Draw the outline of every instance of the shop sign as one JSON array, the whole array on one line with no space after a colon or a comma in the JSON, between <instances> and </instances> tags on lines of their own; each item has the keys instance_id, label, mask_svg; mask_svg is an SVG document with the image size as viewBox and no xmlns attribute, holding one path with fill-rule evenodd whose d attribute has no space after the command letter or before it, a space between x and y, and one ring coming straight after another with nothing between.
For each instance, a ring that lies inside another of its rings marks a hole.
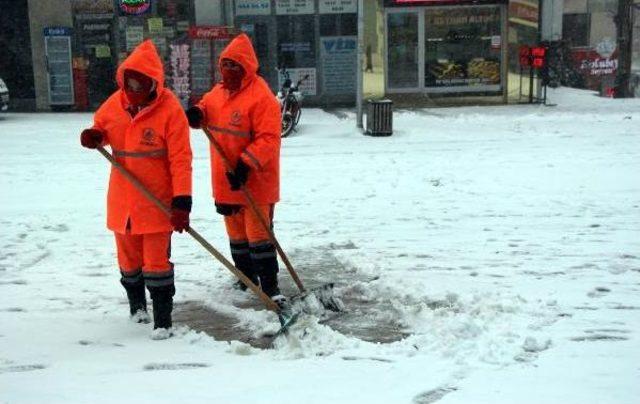
<instances>
[{"instance_id":1,"label":"shop sign","mask_svg":"<svg viewBox=\"0 0 640 404\"><path fill-rule=\"evenodd\" d=\"M189 37L193 39L208 39L212 40L219 39L229 39L234 37L235 35L233 28L225 26L195 26L188 29Z\"/></svg>"},{"instance_id":2,"label":"shop sign","mask_svg":"<svg viewBox=\"0 0 640 404\"><path fill-rule=\"evenodd\" d=\"M315 4L314 0L276 0L276 15L291 15L310 14L314 14L315 10Z\"/></svg>"},{"instance_id":3,"label":"shop sign","mask_svg":"<svg viewBox=\"0 0 640 404\"><path fill-rule=\"evenodd\" d=\"M315 96L317 92L316 77L316 68L287 68L286 70L292 82L295 83L302 78L308 75L308 77L300 86L300 91L305 95L310 95ZM282 86L286 78L282 73L278 75L278 88L282 88Z\"/></svg>"},{"instance_id":4,"label":"shop sign","mask_svg":"<svg viewBox=\"0 0 640 404\"><path fill-rule=\"evenodd\" d=\"M235 11L236 16L247 15L271 15L271 0L236 0L236 7Z\"/></svg>"},{"instance_id":5,"label":"shop sign","mask_svg":"<svg viewBox=\"0 0 640 404\"><path fill-rule=\"evenodd\" d=\"M320 0L319 5L319 11L321 14L346 13L357 13L357 0Z\"/></svg>"},{"instance_id":6,"label":"shop sign","mask_svg":"<svg viewBox=\"0 0 640 404\"><path fill-rule=\"evenodd\" d=\"M572 51L574 61L578 64L578 68L582 71L584 75L595 77L609 75L614 75L617 73L618 63L617 55L615 58L611 57L603 58L595 50L580 50L576 51Z\"/></svg>"},{"instance_id":7,"label":"shop sign","mask_svg":"<svg viewBox=\"0 0 640 404\"><path fill-rule=\"evenodd\" d=\"M151 4L151 0L119 0L120 8L123 13L131 15L140 15L145 13L149 11Z\"/></svg>"},{"instance_id":8,"label":"shop sign","mask_svg":"<svg viewBox=\"0 0 640 404\"><path fill-rule=\"evenodd\" d=\"M177 97L182 101L185 107L191 92L189 76L190 68L189 45L185 44L172 44L170 47L170 60L172 76L172 88Z\"/></svg>"},{"instance_id":9,"label":"shop sign","mask_svg":"<svg viewBox=\"0 0 640 404\"><path fill-rule=\"evenodd\" d=\"M74 13L99 14L104 13L108 13L112 15L114 10L113 6L114 6L113 0L73 0L72 4Z\"/></svg>"},{"instance_id":10,"label":"shop sign","mask_svg":"<svg viewBox=\"0 0 640 404\"><path fill-rule=\"evenodd\" d=\"M465 4L471 4L469 3L478 4L487 4L506 3L506 0L385 0L385 6L389 7L410 6L433 6L442 5Z\"/></svg>"},{"instance_id":11,"label":"shop sign","mask_svg":"<svg viewBox=\"0 0 640 404\"><path fill-rule=\"evenodd\" d=\"M280 48L281 52L311 52L311 43L307 42L294 42L290 43L282 43L280 44Z\"/></svg>"},{"instance_id":12,"label":"shop sign","mask_svg":"<svg viewBox=\"0 0 640 404\"><path fill-rule=\"evenodd\" d=\"M357 36L343 36L339 37L320 37L320 49L323 71L323 92L331 94L356 94Z\"/></svg>"}]
</instances>

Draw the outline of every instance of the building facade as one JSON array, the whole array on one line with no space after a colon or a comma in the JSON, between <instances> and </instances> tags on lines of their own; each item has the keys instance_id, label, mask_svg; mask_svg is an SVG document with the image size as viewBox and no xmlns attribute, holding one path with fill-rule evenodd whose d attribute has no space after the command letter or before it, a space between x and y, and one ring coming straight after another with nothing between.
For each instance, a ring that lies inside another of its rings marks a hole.
<instances>
[{"instance_id":1,"label":"building facade","mask_svg":"<svg viewBox=\"0 0 640 404\"><path fill-rule=\"evenodd\" d=\"M358 0L22 0L27 3L33 73L33 95L37 109L93 110L115 90L114 74L118 65L136 45L145 39L152 39L164 60L168 87L174 91L186 106L196 101L219 79L216 64L221 50L238 32L245 32L252 38L261 67L260 73L276 92L287 76L294 80L307 76L301 86L306 104L326 107L354 105L357 91L358 41L357 32ZM517 51L521 45L538 43L538 0L364 0L364 15L363 61L365 97L389 97L409 99L412 94L426 99L474 97L501 103L514 101L512 95L522 93Z\"/></svg>"}]
</instances>

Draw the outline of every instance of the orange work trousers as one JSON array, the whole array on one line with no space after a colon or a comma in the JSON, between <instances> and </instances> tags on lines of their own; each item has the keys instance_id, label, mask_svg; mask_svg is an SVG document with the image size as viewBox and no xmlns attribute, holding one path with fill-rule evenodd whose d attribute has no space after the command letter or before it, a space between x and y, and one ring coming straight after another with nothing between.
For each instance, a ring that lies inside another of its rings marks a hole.
<instances>
[{"instance_id":1,"label":"orange work trousers","mask_svg":"<svg viewBox=\"0 0 640 404\"><path fill-rule=\"evenodd\" d=\"M172 232L164 232L132 235L128 233L124 234L115 232L115 236L118 264L123 275L128 275L138 273L142 270L143 274L159 275L173 272L173 264L169 261L170 255L170 245Z\"/></svg>"},{"instance_id":2,"label":"orange work trousers","mask_svg":"<svg viewBox=\"0 0 640 404\"><path fill-rule=\"evenodd\" d=\"M252 245L261 244L270 241L269 234L260 221L250 206L243 206L240 210L234 214L229 216L224 216L225 225L231 243L244 243L248 242ZM274 204L266 204L257 206L268 224L272 227L272 223L274 210Z\"/></svg>"}]
</instances>

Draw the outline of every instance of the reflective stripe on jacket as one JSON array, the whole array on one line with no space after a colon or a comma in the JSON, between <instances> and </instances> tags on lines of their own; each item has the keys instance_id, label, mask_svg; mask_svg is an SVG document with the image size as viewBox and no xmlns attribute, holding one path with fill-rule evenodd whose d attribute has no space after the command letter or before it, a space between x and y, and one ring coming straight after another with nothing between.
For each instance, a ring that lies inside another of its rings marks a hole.
<instances>
[{"instance_id":1,"label":"reflective stripe on jacket","mask_svg":"<svg viewBox=\"0 0 640 404\"><path fill-rule=\"evenodd\" d=\"M239 158L252 168L246 186L258 204L276 203L279 199L279 171L281 116L279 104L267 83L257 75L258 62L250 40L245 34L241 34L232 41L221 54L220 59L230 59L242 65L246 73L239 91L230 94L221 84L217 84L211 91L206 94L198 105L204 114L203 125L207 127L221 146L234 168ZM245 198L240 191L232 191L227 180L223 163L215 149L211 147L213 197L218 203L246 204Z\"/></svg>"},{"instance_id":2,"label":"reflective stripe on jacket","mask_svg":"<svg viewBox=\"0 0 640 404\"><path fill-rule=\"evenodd\" d=\"M174 195L191 195L192 187L192 153L190 145L188 122L179 102L172 92L164 87L164 76L163 67L154 45L149 41L145 41L136 48L117 70L116 80L120 89L115 92L103 103L94 116L94 127L106 133L105 143L111 146L113 154L118 162L131 172L156 196L169 206ZM119 233L125 233L129 219L131 234L139 234L172 231L172 227L167 216L134 187L116 169L112 167L107 198L107 228ZM125 68L135 70L155 79L157 97L132 118L127 109L129 105L123 90L123 76Z\"/></svg>"}]
</instances>

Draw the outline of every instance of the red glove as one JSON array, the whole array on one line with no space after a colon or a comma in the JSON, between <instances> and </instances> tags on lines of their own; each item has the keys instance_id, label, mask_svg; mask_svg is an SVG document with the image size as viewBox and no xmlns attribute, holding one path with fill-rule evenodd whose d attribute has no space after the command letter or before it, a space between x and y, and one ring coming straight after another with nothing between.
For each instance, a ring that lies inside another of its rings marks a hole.
<instances>
[{"instance_id":1,"label":"red glove","mask_svg":"<svg viewBox=\"0 0 640 404\"><path fill-rule=\"evenodd\" d=\"M89 128L91 129L86 129L81 133L80 140L82 146L86 148L93 149L97 148L97 146L101 144L104 138L103 134L100 130Z\"/></svg>"},{"instance_id":2,"label":"red glove","mask_svg":"<svg viewBox=\"0 0 640 404\"><path fill-rule=\"evenodd\" d=\"M190 212L180 209L175 209L175 208L171 210L171 216L170 220L175 232L176 231L181 233L189 228L189 218Z\"/></svg>"},{"instance_id":3,"label":"red glove","mask_svg":"<svg viewBox=\"0 0 640 404\"><path fill-rule=\"evenodd\" d=\"M175 231L181 233L189 228L189 217L192 204L192 200L191 196L187 195L180 195L182 196L177 196L172 199L171 208L171 214L170 221Z\"/></svg>"}]
</instances>

